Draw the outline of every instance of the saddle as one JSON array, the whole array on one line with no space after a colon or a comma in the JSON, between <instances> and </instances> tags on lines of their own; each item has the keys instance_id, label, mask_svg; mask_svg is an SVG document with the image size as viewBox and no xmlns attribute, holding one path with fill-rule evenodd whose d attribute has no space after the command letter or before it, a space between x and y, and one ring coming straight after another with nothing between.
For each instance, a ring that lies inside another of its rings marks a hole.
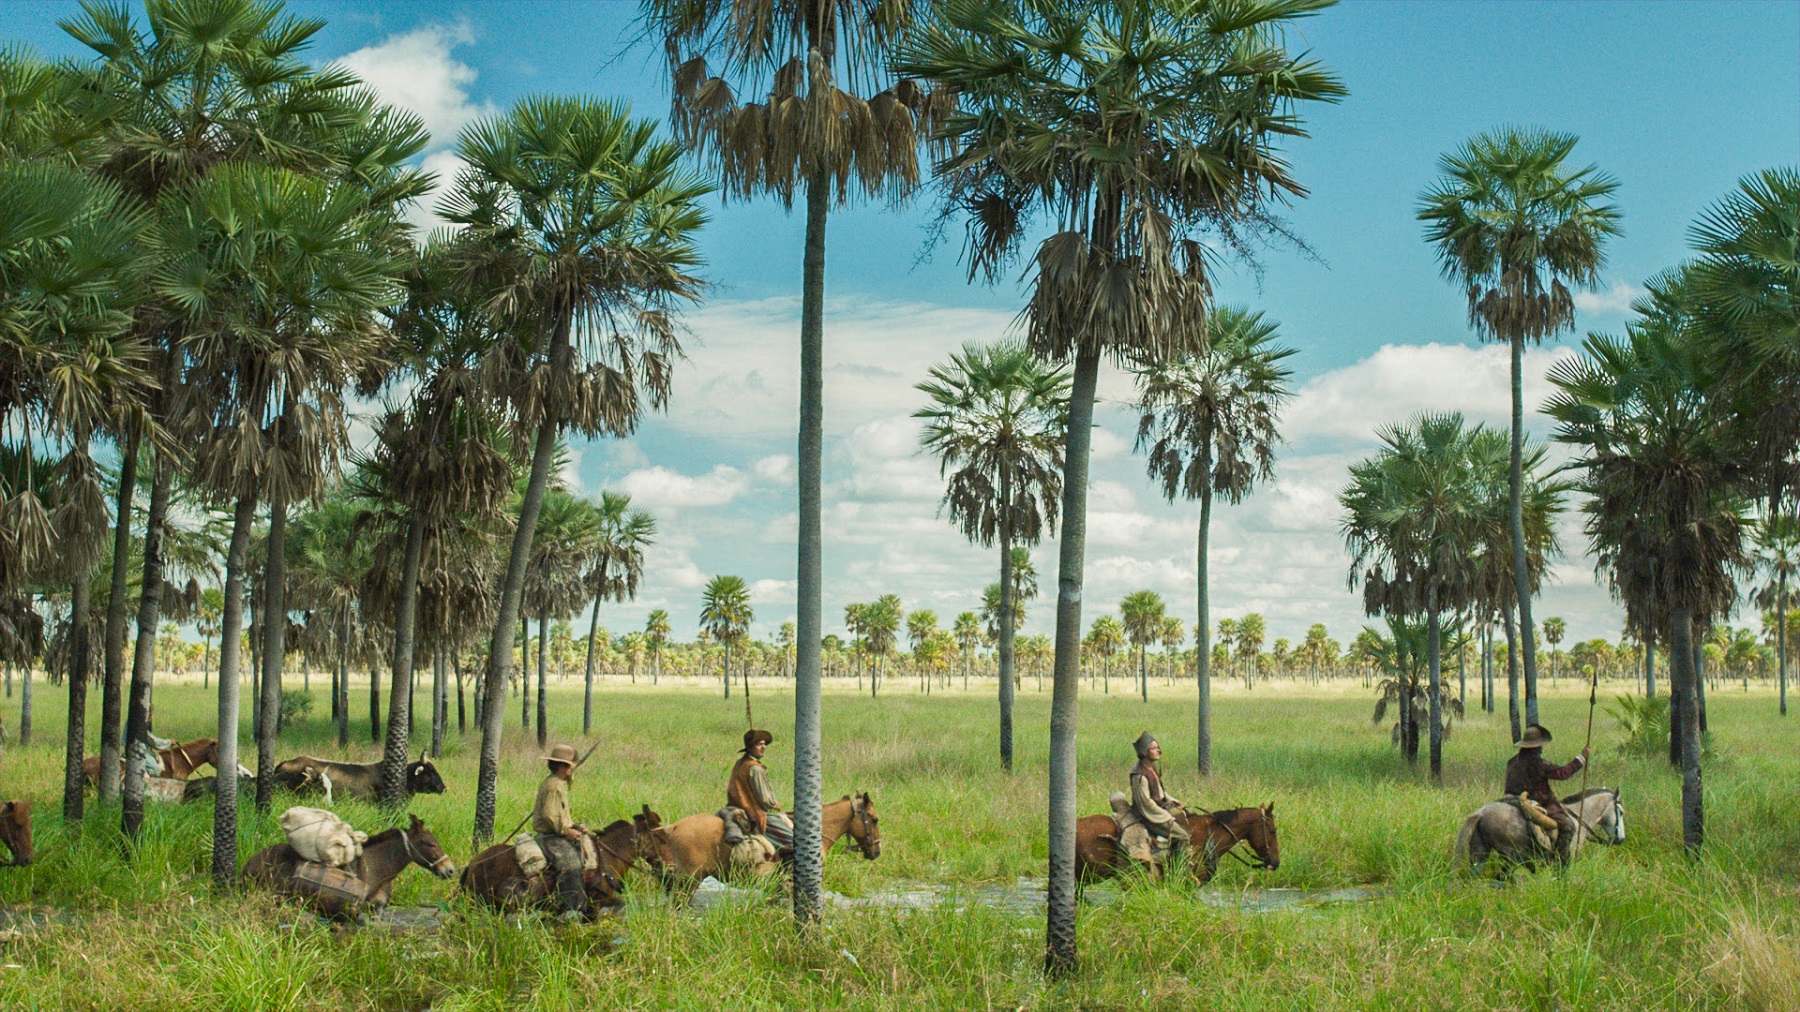
<instances>
[{"instance_id":1,"label":"saddle","mask_svg":"<svg viewBox=\"0 0 1800 1012\"><path fill-rule=\"evenodd\" d=\"M514 849L514 856L522 874L530 878L550 871L550 862L535 834L526 832L517 835L508 842ZM599 867L599 853L591 833L582 833L577 842L582 858L583 871L596 871Z\"/></svg>"},{"instance_id":2,"label":"saddle","mask_svg":"<svg viewBox=\"0 0 1800 1012\"><path fill-rule=\"evenodd\" d=\"M1504 795L1501 800L1516 807L1524 817L1531 832L1534 841L1541 849L1553 853L1562 827L1538 803L1524 795Z\"/></svg>"}]
</instances>

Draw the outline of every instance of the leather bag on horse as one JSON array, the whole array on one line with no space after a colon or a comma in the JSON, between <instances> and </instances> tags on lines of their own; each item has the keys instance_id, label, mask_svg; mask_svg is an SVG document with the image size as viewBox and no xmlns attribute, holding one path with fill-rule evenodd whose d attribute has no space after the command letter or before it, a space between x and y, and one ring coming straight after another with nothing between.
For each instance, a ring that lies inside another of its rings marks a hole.
<instances>
[{"instance_id":1,"label":"leather bag on horse","mask_svg":"<svg viewBox=\"0 0 1800 1012\"><path fill-rule=\"evenodd\" d=\"M343 869L309 861L302 861L296 865L291 881L293 891L311 900L317 908L328 916L338 917L351 915L367 899L367 884L360 878Z\"/></svg>"},{"instance_id":2,"label":"leather bag on horse","mask_svg":"<svg viewBox=\"0 0 1800 1012\"><path fill-rule=\"evenodd\" d=\"M530 877L550 871L549 860L536 836L529 833L519 833L508 842L514 849L515 859L523 875ZM582 858L584 872L599 870L599 852L592 834L584 833L577 842Z\"/></svg>"},{"instance_id":3,"label":"leather bag on horse","mask_svg":"<svg viewBox=\"0 0 1800 1012\"><path fill-rule=\"evenodd\" d=\"M1506 795L1502 800L1514 804L1525 818L1533 839L1543 850L1552 852L1556 850L1555 842L1561 827L1538 803L1525 796Z\"/></svg>"}]
</instances>

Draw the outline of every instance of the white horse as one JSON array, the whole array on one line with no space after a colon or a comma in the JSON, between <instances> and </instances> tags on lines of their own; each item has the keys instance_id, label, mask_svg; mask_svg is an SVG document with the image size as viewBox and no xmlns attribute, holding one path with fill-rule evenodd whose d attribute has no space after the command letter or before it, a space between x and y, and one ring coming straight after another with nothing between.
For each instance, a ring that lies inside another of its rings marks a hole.
<instances>
[{"instance_id":1,"label":"white horse","mask_svg":"<svg viewBox=\"0 0 1800 1012\"><path fill-rule=\"evenodd\" d=\"M1535 843L1523 813L1512 803L1494 801L1483 806L1464 820L1456 841L1456 856L1472 871L1479 871L1490 856L1498 857L1509 865L1523 865L1534 870L1540 861L1555 860L1554 853L1546 852ZM1612 845L1622 844L1626 840L1625 813L1617 788L1595 787L1563 799L1563 805L1578 824L1570 849L1571 858L1591 834L1601 842Z\"/></svg>"}]
</instances>

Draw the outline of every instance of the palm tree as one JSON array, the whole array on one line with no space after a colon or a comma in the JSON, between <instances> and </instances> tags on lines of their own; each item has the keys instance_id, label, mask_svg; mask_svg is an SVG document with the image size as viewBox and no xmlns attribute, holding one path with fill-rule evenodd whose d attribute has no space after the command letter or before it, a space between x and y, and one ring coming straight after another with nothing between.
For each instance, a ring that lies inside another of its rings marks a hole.
<instances>
[{"instance_id":1,"label":"palm tree","mask_svg":"<svg viewBox=\"0 0 1800 1012\"><path fill-rule=\"evenodd\" d=\"M534 98L519 102L507 116L482 121L464 130L457 153L469 166L442 207L448 221L465 226L459 242L470 285L485 295L497 329L514 337L495 346L488 357L520 431L534 430L529 472L500 595L489 651L482 753L476 800L475 841L483 844L493 833L504 690L534 532L549 483L558 437L567 429L590 437L629 434L644 410L666 403L672 358L679 353L672 309L699 296L695 234L705 219L697 204L711 188L682 169L680 146L657 140L654 123L631 119L623 106L576 98Z\"/></svg>"},{"instance_id":2,"label":"palm tree","mask_svg":"<svg viewBox=\"0 0 1800 1012\"><path fill-rule=\"evenodd\" d=\"M1128 595L1120 602L1119 611L1130 642L1138 651L1140 693L1142 701L1147 702L1148 671L1147 666L1147 647L1161 637L1164 631L1166 607L1162 598L1153 591L1143 590Z\"/></svg>"},{"instance_id":3,"label":"palm tree","mask_svg":"<svg viewBox=\"0 0 1800 1012\"><path fill-rule=\"evenodd\" d=\"M365 505L340 492L296 520L293 533L295 605L331 616L337 624L330 641L337 653L333 694L333 713L340 748L348 747L348 677L351 646L354 639L362 586L373 564L371 544L358 534L365 512ZM200 630L203 636L216 634L216 624Z\"/></svg>"},{"instance_id":4,"label":"palm tree","mask_svg":"<svg viewBox=\"0 0 1800 1012\"><path fill-rule=\"evenodd\" d=\"M1563 165L1578 141L1573 134L1510 128L1477 136L1439 161L1442 178L1421 195L1417 218L1427 223L1427 240L1435 247L1443 274L1467 290L1470 321L1481 336L1510 345L1512 390L1511 553L1525 680L1526 724L1538 723L1536 651L1522 501L1524 443L1523 352L1525 343L1543 341L1573 326L1575 308L1570 287L1593 288L1599 283L1606 239L1619 233L1619 210L1605 201L1615 193L1618 183L1592 166L1570 171Z\"/></svg>"},{"instance_id":5,"label":"palm tree","mask_svg":"<svg viewBox=\"0 0 1800 1012\"><path fill-rule=\"evenodd\" d=\"M1314 681L1318 681L1320 665L1324 659L1326 644L1328 640L1328 630L1323 623L1316 623L1310 626L1301 647L1302 653L1311 669L1311 676Z\"/></svg>"},{"instance_id":6,"label":"palm tree","mask_svg":"<svg viewBox=\"0 0 1800 1012\"><path fill-rule=\"evenodd\" d=\"M1636 305L1639 315L1623 337L1595 334L1585 340L1582 358L1560 361L1548 374L1558 391L1544 409L1559 423L1556 439L1577 448L1591 550L1634 629L1658 629L1666 644L1672 695L1672 745L1682 771L1683 843L1696 854L1705 839L1695 632L1731 611L1737 596L1736 576L1749 572L1747 494L1760 469L1755 450L1755 413L1723 382L1729 368L1694 330L1689 297L1678 275L1651 282L1651 295Z\"/></svg>"},{"instance_id":7,"label":"palm tree","mask_svg":"<svg viewBox=\"0 0 1800 1012\"><path fill-rule=\"evenodd\" d=\"M1136 446L1149 450L1147 468L1171 502L1178 495L1201 502L1197 539L1198 627L1202 632L1197 644L1198 734L1197 764L1202 777L1211 771L1210 649L1204 632L1210 627L1209 543L1212 506L1216 495L1235 505L1252 491L1256 482L1272 478L1280 409L1290 395L1290 372L1282 363L1295 352L1277 344L1277 324L1247 310L1229 307L1214 311L1207 351L1140 371L1138 381L1140 418Z\"/></svg>"},{"instance_id":8,"label":"palm tree","mask_svg":"<svg viewBox=\"0 0 1800 1012\"><path fill-rule=\"evenodd\" d=\"M1776 616L1776 650L1779 686L1779 715L1787 715L1787 677L1788 647L1787 643L1788 587L1790 580L1800 569L1800 520L1790 515L1774 515L1763 518L1758 525L1755 539L1757 567L1769 577L1769 581L1756 591L1754 600L1758 607L1765 610L1773 608Z\"/></svg>"},{"instance_id":9,"label":"palm tree","mask_svg":"<svg viewBox=\"0 0 1800 1012\"><path fill-rule=\"evenodd\" d=\"M669 54L673 96L671 121L678 137L708 157L731 197L771 194L791 209L797 191L803 196L806 219L802 284L798 504L794 915L803 925L815 922L821 908L820 791L820 647L823 631L820 515L823 432L823 329L825 238L828 210L854 196L902 197L918 183L917 141L930 98L912 82L886 82L885 53L910 26L914 5L908 0L873 5L854 0L818 0L800 5L764 0L641 0L648 24Z\"/></svg>"},{"instance_id":10,"label":"palm tree","mask_svg":"<svg viewBox=\"0 0 1800 1012\"><path fill-rule=\"evenodd\" d=\"M1124 647L1126 639L1125 629L1118 619L1108 615L1096 617L1091 626L1085 643L1097 660L1103 685L1103 692L1110 693L1111 658Z\"/></svg>"},{"instance_id":11,"label":"palm tree","mask_svg":"<svg viewBox=\"0 0 1800 1012\"><path fill-rule=\"evenodd\" d=\"M908 640L915 655L923 645L932 640L939 633L937 613L928 609L919 609L910 613L906 619L906 625ZM921 679L921 690L929 692L929 682L925 676L926 666L919 663L915 656L915 666L919 668Z\"/></svg>"},{"instance_id":12,"label":"palm tree","mask_svg":"<svg viewBox=\"0 0 1800 1012\"><path fill-rule=\"evenodd\" d=\"M522 606L525 613L538 619L537 660L536 729L539 749L548 748L547 663L551 644L550 621L570 618L590 594L590 579L602 549L602 520L597 507L557 486L546 493L527 564Z\"/></svg>"},{"instance_id":13,"label":"palm tree","mask_svg":"<svg viewBox=\"0 0 1800 1012\"><path fill-rule=\"evenodd\" d=\"M885 680L886 659L895 651L897 634L905 612L897 595L885 594L872 603L864 606L859 619L859 626L873 660L870 670L870 689L872 699L877 695L880 683Z\"/></svg>"},{"instance_id":14,"label":"palm tree","mask_svg":"<svg viewBox=\"0 0 1800 1012\"><path fill-rule=\"evenodd\" d=\"M1065 370L1043 364L1018 343L1003 343L989 346L967 345L945 365L934 366L927 381L916 386L932 400L913 415L925 420L920 446L936 455L949 484L941 504L969 539L989 548L997 542L1001 550L1002 614L1014 606L1012 565L1015 547L1030 546L1054 530L1062 469L1061 441L1067 425L1068 383ZM1004 770L1012 770L1014 623L997 621L1001 759Z\"/></svg>"},{"instance_id":15,"label":"palm tree","mask_svg":"<svg viewBox=\"0 0 1800 1012\"><path fill-rule=\"evenodd\" d=\"M1237 636L1237 653L1244 660L1245 670L1245 688L1252 688L1261 653L1261 647L1266 636L1266 625L1263 616L1257 613L1249 613L1239 620Z\"/></svg>"},{"instance_id":16,"label":"palm tree","mask_svg":"<svg viewBox=\"0 0 1800 1012\"><path fill-rule=\"evenodd\" d=\"M1164 617L1159 635L1165 654L1165 674L1172 681L1180 650L1186 639L1186 624L1177 616L1170 615Z\"/></svg>"},{"instance_id":17,"label":"palm tree","mask_svg":"<svg viewBox=\"0 0 1800 1012\"><path fill-rule=\"evenodd\" d=\"M958 614L953 625L953 634L964 663L963 688L968 689L970 668L982 638L981 620L975 612L965 611ZM1008 673L1002 673L1000 677L1005 678Z\"/></svg>"},{"instance_id":18,"label":"palm tree","mask_svg":"<svg viewBox=\"0 0 1800 1012\"><path fill-rule=\"evenodd\" d=\"M1072 7L1024 0L972 1L935 8L932 25L910 35L895 65L901 73L935 82L957 96L960 107L933 135L946 153L937 166L949 204L968 213L970 270L993 278L1015 259L1038 211L1055 226L1032 255L1031 298L1020 318L1032 353L1074 365L1066 442L1051 759L1047 967L1058 975L1076 967L1074 903L1075 737L1087 488L1094 397L1102 353L1150 365L1203 350L1210 288L1198 233L1210 228L1228 240L1270 225L1269 207L1304 191L1274 147L1276 137L1304 135L1296 102L1335 99L1345 91L1325 69L1285 49L1286 25L1327 6L1325 0L1276 3L1149 0Z\"/></svg>"},{"instance_id":19,"label":"palm tree","mask_svg":"<svg viewBox=\"0 0 1800 1012\"><path fill-rule=\"evenodd\" d=\"M730 699L730 663L732 652L747 633L754 613L749 601L749 589L741 577L722 575L713 578L704 589L699 623L723 649L725 698ZM749 676L747 668L744 675L744 691L747 727L752 724L749 695Z\"/></svg>"},{"instance_id":20,"label":"palm tree","mask_svg":"<svg viewBox=\"0 0 1800 1012\"><path fill-rule=\"evenodd\" d=\"M658 608L652 610L646 618L645 634L651 645L653 669L653 684L659 684L662 651L668 640L671 630L668 613L665 609Z\"/></svg>"},{"instance_id":21,"label":"palm tree","mask_svg":"<svg viewBox=\"0 0 1800 1012\"><path fill-rule=\"evenodd\" d=\"M1551 617L1544 620L1543 627L1544 640L1552 647L1552 684L1556 684L1558 653L1556 649L1567 633L1566 621L1559 617Z\"/></svg>"},{"instance_id":22,"label":"palm tree","mask_svg":"<svg viewBox=\"0 0 1800 1012\"><path fill-rule=\"evenodd\" d=\"M583 735L591 735L595 635L598 628L598 611L602 600L624 601L635 598L642 574L644 550L655 542L656 521L646 510L630 508L630 495L603 491L598 506L599 535L595 565L587 579L588 589L594 600L587 645L583 706Z\"/></svg>"},{"instance_id":23,"label":"palm tree","mask_svg":"<svg viewBox=\"0 0 1800 1012\"><path fill-rule=\"evenodd\" d=\"M1470 546L1481 544L1501 510L1502 444L1485 436L1481 426L1466 427L1461 414L1421 416L1410 425L1388 427L1378 432L1384 447L1373 457L1352 466L1350 482L1340 497L1345 513L1342 532L1352 555L1350 582L1363 584L1365 611L1401 620L1423 616L1426 624L1426 657L1429 673L1430 773L1441 784L1443 699L1441 673L1441 616L1470 608L1481 598L1484 573ZM1402 727L1410 727L1410 706L1402 706ZM1547 537L1548 518L1534 540ZM1552 482L1552 496L1560 496L1563 487Z\"/></svg>"}]
</instances>

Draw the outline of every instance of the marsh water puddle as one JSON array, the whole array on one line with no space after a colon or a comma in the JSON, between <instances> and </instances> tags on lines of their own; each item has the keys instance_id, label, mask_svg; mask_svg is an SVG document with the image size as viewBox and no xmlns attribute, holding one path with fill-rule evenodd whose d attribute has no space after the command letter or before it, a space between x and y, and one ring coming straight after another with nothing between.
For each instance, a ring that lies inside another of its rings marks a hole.
<instances>
[{"instance_id":1,"label":"marsh water puddle","mask_svg":"<svg viewBox=\"0 0 1800 1012\"><path fill-rule=\"evenodd\" d=\"M909 911L942 909L963 910L978 907L1014 914L1039 914L1046 908L1047 880L1020 876L1012 885L954 886L923 882L901 882L890 888L852 897L827 890L824 900L828 908ZM1379 886L1354 886L1331 889L1272 888L1229 890L1199 889L1195 894L1200 902L1216 909L1256 913L1314 910L1371 901L1389 895L1389 889ZM694 892L693 907L699 913L718 905L753 905L781 901L765 892L728 886L709 878ZM1083 890L1085 902L1103 907L1119 902L1125 894L1115 885L1097 885Z\"/></svg>"}]
</instances>

